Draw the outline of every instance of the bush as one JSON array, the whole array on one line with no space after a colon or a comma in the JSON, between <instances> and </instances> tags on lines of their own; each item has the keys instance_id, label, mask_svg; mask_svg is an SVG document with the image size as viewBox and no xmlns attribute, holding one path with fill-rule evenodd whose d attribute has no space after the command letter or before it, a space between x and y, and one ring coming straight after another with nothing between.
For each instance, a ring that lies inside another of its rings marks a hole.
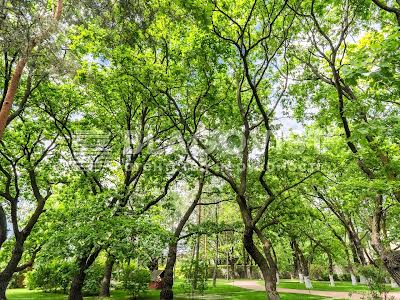
<instances>
[{"instance_id":1,"label":"bush","mask_svg":"<svg viewBox=\"0 0 400 300\"><path fill-rule=\"evenodd\" d=\"M124 268L121 279L123 288L131 293L134 299L135 299L142 293L146 291L151 280L151 276L149 271L145 269L140 269L134 268L129 266L129 267Z\"/></svg>"},{"instance_id":2,"label":"bush","mask_svg":"<svg viewBox=\"0 0 400 300\"><path fill-rule=\"evenodd\" d=\"M369 290L369 294L367 299L375 300L380 299L386 299L388 293L390 289L385 283L385 278L387 277L387 273L381 269L376 267L372 265L366 266L361 266L357 269L359 273L367 278L367 283Z\"/></svg>"},{"instance_id":3,"label":"bush","mask_svg":"<svg viewBox=\"0 0 400 300\"><path fill-rule=\"evenodd\" d=\"M207 288L207 264L205 261L197 260L193 260L182 264L181 271L184 277L184 283L181 285L185 292L192 294L196 292L202 295Z\"/></svg>"},{"instance_id":4,"label":"bush","mask_svg":"<svg viewBox=\"0 0 400 300\"><path fill-rule=\"evenodd\" d=\"M83 293L86 295L98 295L100 289L101 283L101 281L103 277L104 269L102 265L95 263L97 264L93 264L86 272L86 275L83 288Z\"/></svg>"},{"instance_id":5,"label":"bush","mask_svg":"<svg viewBox=\"0 0 400 300\"><path fill-rule=\"evenodd\" d=\"M42 264L38 266L32 271L28 273L26 278L28 289L41 289L45 291L50 291L54 292L59 291L66 293L70 285L72 276L73 276L75 269L74 263L70 262L52 262L50 263ZM93 295L97 295L99 291L103 272L101 265L96 264L87 269L83 290L84 294Z\"/></svg>"},{"instance_id":6,"label":"bush","mask_svg":"<svg viewBox=\"0 0 400 300\"><path fill-rule=\"evenodd\" d=\"M28 288L31 289L39 288L45 291L53 291L62 290L65 294L71 280L73 268L73 264L66 262L57 262L55 263L48 263L44 265L40 265L32 271L28 273L26 279Z\"/></svg>"}]
</instances>

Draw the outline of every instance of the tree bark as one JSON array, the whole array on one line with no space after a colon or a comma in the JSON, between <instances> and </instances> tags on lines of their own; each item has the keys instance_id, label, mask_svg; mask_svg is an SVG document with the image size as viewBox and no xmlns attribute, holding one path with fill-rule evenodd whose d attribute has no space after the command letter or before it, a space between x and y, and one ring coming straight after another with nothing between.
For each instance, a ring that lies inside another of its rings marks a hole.
<instances>
[{"instance_id":1,"label":"tree bark","mask_svg":"<svg viewBox=\"0 0 400 300\"><path fill-rule=\"evenodd\" d=\"M330 252L327 252L329 265L329 274L330 286L334 287L335 286L334 275L334 269L332 256Z\"/></svg>"},{"instance_id":2,"label":"tree bark","mask_svg":"<svg viewBox=\"0 0 400 300\"><path fill-rule=\"evenodd\" d=\"M6 242L7 236L7 220L5 212L1 204L0 207L0 250L5 240Z\"/></svg>"},{"instance_id":3,"label":"tree bark","mask_svg":"<svg viewBox=\"0 0 400 300\"><path fill-rule=\"evenodd\" d=\"M68 300L83 300L83 295L82 291L86 274L86 270L92 265L99 254L101 250L96 250L96 251L86 256L80 257L77 262L78 268L78 272L73 276L69 293Z\"/></svg>"},{"instance_id":4,"label":"tree bark","mask_svg":"<svg viewBox=\"0 0 400 300\"><path fill-rule=\"evenodd\" d=\"M112 273L113 268L115 261L115 257L110 254L109 254L106 261L105 265L103 278L101 282L101 288L99 296L104 297L110 297L110 288Z\"/></svg>"},{"instance_id":5,"label":"tree bark","mask_svg":"<svg viewBox=\"0 0 400 300\"><path fill-rule=\"evenodd\" d=\"M196 238L195 253L195 263L196 261L194 272L194 274L193 287L195 291L197 288L197 280L199 271L199 267L200 249L200 239L201 235L199 234L198 233ZM197 225L199 226L201 223L201 206L198 207Z\"/></svg>"},{"instance_id":6,"label":"tree bark","mask_svg":"<svg viewBox=\"0 0 400 300\"><path fill-rule=\"evenodd\" d=\"M244 276L246 279L249 278L248 260L248 255L243 245L243 268Z\"/></svg>"},{"instance_id":7,"label":"tree bark","mask_svg":"<svg viewBox=\"0 0 400 300\"><path fill-rule=\"evenodd\" d=\"M166 266L164 272L164 277L162 281L162 288L160 292L160 300L168 300L173 299L173 290L172 290L174 282L174 269L176 261L178 241L182 231L188 220L195 209L201 198L202 193L205 181L205 175L203 172L199 181L199 185L197 193L194 200L183 216L175 230L173 238L169 245L168 256Z\"/></svg>"},{"instance_id":8,"label":"tree bark","mask_svg":"<svg viewBox=\"0 0 400 300\"><path fill-rule=\"evenodd\" d=\"M166 265L164 272L164 276L162 284L162 289L160 293L160 299L163 300L168 300L173 299L173 290L172 290L174 282L174 267L176 262L177 250L177 242L172 242L169 246L168 257Z\"/></svg>"},{"instance_id":9,"label":"tree bark","mask_svg":"<svg viewBox=\"0 0 400 300\"><path fill-rule=\"evenodd\" d=\"M19 83L24 69L27 61L27 57L22 57L18 62L15 69L9 86L2 106L0 110L0 140L1 140L5 130L7 123L8 117L14 101L15 96L17 92Z\"/></svg>"},{"instance_id":10,"label":"tree bark","mask_svg":"<svg viewBox=\"0 0 400 300\"><path fill-rule=\"evenodd\" d=\"M279 294L276 289L276 269L271 270L270 266L268 264L267 259L263 255L258 249L254 243L253 237L254 229L250 226L246 226L244 231L243 240L244 245L246 249L249 254L254 260L260 269L263 277L266 291L266 300L280 300Z\"/></svg>"},{"instance_id":11,"label":"tree bark","mask_svg":"<svg viewBox=\"0 0 400 300\"><path fill-rule=\"evenodd\" d=\"M23 238L17 238L15 243L14 246L11 257L8 263L1 273L0 274L0 300L5 300L6 298L5 294L6 292L7 287L12 278L13 274L15 273L19 263L22 257L25 239Z\"/></svg>"},{"instance_id":12,"label":"tree bark","mask_svg":"<svg viewBox=\"0 0 400 300\"><path fill-rule=\"evenodd\" d=\"M217 275L218 270L219 252L219 233L217 233L216 236L216 250L214 260L213 280L213 287L216 287ZM215 217L216 223L218 226L218 203L215 208Z\"/></svg>"}]
</instances>

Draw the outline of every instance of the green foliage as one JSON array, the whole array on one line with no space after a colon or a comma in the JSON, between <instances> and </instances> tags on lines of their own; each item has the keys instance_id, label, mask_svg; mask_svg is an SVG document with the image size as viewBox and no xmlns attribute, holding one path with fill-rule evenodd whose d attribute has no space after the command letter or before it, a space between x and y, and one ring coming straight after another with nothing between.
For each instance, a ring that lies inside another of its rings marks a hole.
<instances>
[{"instance_id":1,"label":"green foliage","mask_svg":"<svg viewBox=\"0 0 400 300\"><path fill-rule=\"evenodd\" d=\"M368 298L369 299L373 300L386 299L387 294L390 290L389 286L385 282L388 276L387 272L382 269L383 268L378 268L372 265L365 266L359 266L357 271L367 279L367 284L369 289Z\"/></svg>"},{"instance_id":2,"label":"green foliage","mask_svg":"<svg viewBox=\"0 0 400 300\"><path fill-rule=\"evenodd\" d=\"M150 271L134 267L128 266L123 269L121 279L123 288L128 291L135 299L141 294L147 290L151 279Z\"/></svg>"},{"instance_id":3,"label":"green foliage","mask_svg":"<svg viewBox=\"0 0 400 300\"><path fill-rule=\"evenodd\" d=\"M314 280L325 280L323 281L329 280L329 274L325 266L319 265L311 264L310 269L310 278Z\"/></svg>"},{"instance_id":4,"label":"green foliage","mask_svg":"<svg viewBox=\"0 0 400 300\"><path fill-rule=\"evenodd\" d=\"M75 271L75 265L71 262L65 262L56 261L42 264L35 267L32 271L27 273L26 282L28 289L41 289L45 291L61 291L65 294L68 290L72 276ZM100 284L103 274L103 267L99 264L93 264L86 272L86 276L83 289L84 293L88 295L97 295L100 288Z\"/></svg>"},{"instance_id":5,"label":"green foliage","mask_svg":"<svg viewBox=\"0 0 400 300\"><path fill-rule=\"evenodd\" d=\"M42 264L38 266L33 270L27 274L26 281L27 287L30 289L41 289L45 291L56 291L60 290L66 293L73 273L73 265L69 262L50 262L52 263Z\"/></svg>"},{"instance_id":6,"label":"green foliage","mask_svg":"<svg viewBox=\"0 0 400 300\"><path fill-rule=\"evenodd\" d=\"M86 275L84 283L83 290L84 294L91 295L97 295L100 289L101 280L102 280L104 272L104 268L102 264L98 263L94 263L89 269L85 271Z\"/></svg>"},{"instance_id":7,"label":"green foliage","mask_svg":"<svg viewBox=\"0 0 400 300\"><path fill-rule=\"evenodd\" d=\"M207 262L199 259L200 260L192 260L183 262L181 266L181 272L183 276L184 280L181 285L185 292L194 295L192 294L198 293L202 295L204 294L208 287L207 280L207 273L208 267Z\"/></svg>"}]
</instances>

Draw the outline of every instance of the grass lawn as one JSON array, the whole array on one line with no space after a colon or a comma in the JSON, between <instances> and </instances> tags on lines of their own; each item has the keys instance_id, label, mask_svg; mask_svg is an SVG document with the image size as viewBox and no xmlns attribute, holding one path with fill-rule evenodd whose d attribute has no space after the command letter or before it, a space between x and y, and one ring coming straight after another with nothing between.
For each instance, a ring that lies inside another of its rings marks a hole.
<instances>
[{"instance_id":1,"label":"grass lawn","mask_svg":"<svg viewBox=\"0 0 400 300\"><path fill-rule=\"evenodd\" d=\"M217 300L221 299L240 300L245 300L249 299L256 300L264 300L265 296L264 292L257 292L245 290L234 286L227 285L225 281L219 281L216 288L210 287L206 292L206 296L200 299L210 299ZM67 299L66 295L47 293L37 290L32 291L25 289L10 289L7 293L8 300L65 300ZM308 295L286 294L281 294L281 300L319 300L325 298ZM152 290L147 293L138 299L145 300L152 300L159 299L159 291ZM120 299L126 300L131 299L126 291L113 291L111 299ZM174 289L176 296L173 298L179 300L192 298L184 294L178 283L176 288ZM98 297L85 297L85 300L92 300L99 299ZM211 282L209 282L210 286Z\"/></svg>"},{"instance_id":2,"label":"grass lawn","mask_svg":"<svg viewBox=\"0 0 400 300\"><path fill-rule=\"evenodd\" d=\"M343 291L347 292L366 291L368 290L368 286L359 284L357 286L353 286L351 282L343 281L335 281L335 287L329 286L329 281L312 281L313 290L328 291ZM305 285L300 283L296 280L281 280L279 286L277 287L284 288L297 289L306 290ZM388 285L391 291L400 291L400 288L393 289ZM260 284L263 284L263 281L259 281Z\"/></svg>"}]
</instances>

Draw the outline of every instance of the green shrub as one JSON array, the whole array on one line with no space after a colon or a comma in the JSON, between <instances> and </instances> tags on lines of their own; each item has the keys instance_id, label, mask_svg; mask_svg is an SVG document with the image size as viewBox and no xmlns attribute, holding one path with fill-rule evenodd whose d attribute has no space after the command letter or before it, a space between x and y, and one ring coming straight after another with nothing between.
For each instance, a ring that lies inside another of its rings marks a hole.
<instances>
[{"instance_id":1,"label":"green shrub","mask_svg":"<svg viewBox=\"0 0 400 300\"><path fill-rule=\"evenodd\" d=\"M182 287L186 293L194 294L195 293L199 293L203 295L208 286L207 285L207 262L200 260L191 260L191 261L183 263L181 267L181 271L184 277L184 282L182 283Z\"/></svg>"},{"instance_id":2,"label":"green shrub","mask_svg":"<svg viewBox=\"0 0 400 300\"><path fill-rule=\"evenodd\" d=\"M41 289L45 291L53 291L51 292L61 291L67 294L71 281L72 277L76 271L75 263L70 262L49 262L51 263L40 264L32 271L28 273L26 279L28 289ZM83 290L84 294L91 295L97 295L99 291L103 272L102 266L98 264L95 264L87 270Z\"/></svg>"},{"instance_id":3,"label":"green shrub","mask_svg":"<svg viewBox=\"0 0 400 300\"><path fill-rule=\"evenodd\" d=\"M32 271L28 273L26 278L28 289L34 289L39 288L45 291L53 291L62 290L65 294L71 280L73 268L73 264L66 262L55 262L41 265L37 267Z\"/></svg>"},{"instance_id":4,"label":"green shrub","mask_svg":"<svg viewBox=\"0 0 400 300\"><path fill-rule=\"evenodd\" d=\"M390 289L385 283L385 279L387 276L387 272L380 268L376 268L375 266L371 265L363 266L358 267L359 274L365 276L367 279L367 283L369 290L368 299L375 300L382 299L386 299L388 293Z\"/></svg>"},{"instance_id":5,"label":"green shrub","mask_svg":"<svg viewBox=\"0 0 400 300\"><path fill-rule=\"evenodd\" d=\"M124 268L121 275L122 285L124 289L130 292L135 299L142 293L146 291L150 282L151 278L150 272L145 269L139 269L128 266L128 267Z\"/></svg>"},{"instance_id":6,"label":"green shrub","mask_svg":"<svg viewBox=\"0 0 400 300\"><path fill-rule=\"evenodd\" d=\"M97 263L95 263L86 271L86 275L83 288L83 293L86 295L98 295L100 289L101 283L101 281L103 277L104 269L102 265Z\"/></svg>"}]
</instances>

